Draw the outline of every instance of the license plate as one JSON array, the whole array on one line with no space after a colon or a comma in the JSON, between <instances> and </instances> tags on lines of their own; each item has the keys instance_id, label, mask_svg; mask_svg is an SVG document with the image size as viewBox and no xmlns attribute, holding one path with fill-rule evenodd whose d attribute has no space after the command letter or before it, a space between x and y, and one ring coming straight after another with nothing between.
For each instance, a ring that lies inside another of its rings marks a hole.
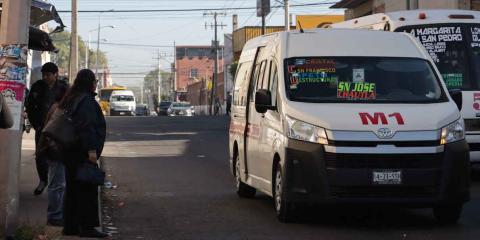
<instances>
[{"instance_id":1,"label":"license plate","mask_svg":"<svg viewBox=\"0 0 480 240\"><path fill-rule=\"evenodd\" d=\"M382 185L398 185L402 183L402 174L400 170L385 170L381 171L373 171L373 184Z\"/></svg>"}]
</instances>

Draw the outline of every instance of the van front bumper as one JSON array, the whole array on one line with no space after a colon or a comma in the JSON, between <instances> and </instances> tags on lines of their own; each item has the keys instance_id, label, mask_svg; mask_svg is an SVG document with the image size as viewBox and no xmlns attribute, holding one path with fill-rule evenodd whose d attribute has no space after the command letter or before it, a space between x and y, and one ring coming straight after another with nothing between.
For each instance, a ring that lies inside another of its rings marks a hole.
<instances>
[{"instance_id":1,"label":"van front bumper","mask_svg":"<svg viewBox=\"0 0 480 240\"><path fill-rule=\"evenodd\" d=\"M462 203L468 201L470 197L470 169L468 143L463 141L445 145L444 152L432 154L347 154L326 153L322 145L300 141L290 139L285 152L286 156L284 165L283 165L286 178L286 200L294 202L327 203L355 203L394 204L416 207L427 207L445 204ZM373 171L393 170L402 172L402 183L398 185L374 185L373 180Z\"/></svg>"}]
</instances>

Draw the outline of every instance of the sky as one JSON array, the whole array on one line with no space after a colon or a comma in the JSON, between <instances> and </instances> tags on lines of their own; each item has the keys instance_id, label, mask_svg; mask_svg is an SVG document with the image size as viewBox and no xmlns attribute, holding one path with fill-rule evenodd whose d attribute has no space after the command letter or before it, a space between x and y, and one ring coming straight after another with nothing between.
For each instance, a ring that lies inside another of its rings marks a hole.
<instances>
[{"instance_id":1,"label":"sky","mask_svg":"<svg viewBox=\"0 0 480 240\"><path fill-rule=\"evenodd\" d=\"M92 42L96 42L98 25L100 20L102 43L99 50L106 52L109 60L109 65L114 83L127 86L139 86L145 75L158 66L158 55L161 55L160 65L163 70L169 71L170 64L173 60L173 48L174 42L178 45L210 45L214 37L214 31L210 26L213 22L213 16L204 16L205 11L196 11L192 12L154 12L132 13L78 13L78 32L82 39L88 40L90 32ZM256 7L256 0L119 0L78 0L78 11L87 10L141 10L164 9L233 8ZM238 14L239 28L246 26L261 26L261 18L256 17L256 11L252 9L234 10L220 11L226 14L218 18L218 22L227 25L218 31L219 40L223 43L223 34L232 33L232 14ZM308 15L343 14L344 11L329 9L330 4L316 6L292 7L289 12L294 15ZM284 24L284 8L272 8L271 12L267 17L266 26L280 26ZM71 0L48 0L58 11L71 10ZM327 3L335 2L339 0L290 0L290 4ZM71 13L59 13L69 32L71 29ZM146 45L155 45L150 47L115 45L118 43L123 44ZM271 6L281 5L275 0L271 0ZM96 43L92 43L91 49L96 49ZM127 75L123 73L136 73Z\"/></svg>"}]
</instances>

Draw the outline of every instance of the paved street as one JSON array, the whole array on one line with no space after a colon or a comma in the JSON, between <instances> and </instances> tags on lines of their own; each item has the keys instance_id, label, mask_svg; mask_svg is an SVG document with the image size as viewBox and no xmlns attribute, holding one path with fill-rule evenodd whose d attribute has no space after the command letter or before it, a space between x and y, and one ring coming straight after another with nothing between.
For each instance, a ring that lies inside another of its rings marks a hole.
<instances>
[{"instance_id":1,"label":"paved street","mask_svg":"<svg viewBox=\"0 0 480 240\"><path fill-rule=\"evenodd\" d=\"M205 117L181 118L153 117L114 117L108 119L109 135L107 146L104 153L106 166L114 187L106 192L108 212L103 217L114 220L109 230L120 232L114 235L116 239L274 239L452 239L477 239L480 234L480 181L474 182L472 190L472 201L466 205L463 216L458 225L446 226L438 224L429 210L383 209L316 208L304 213L304 217L296 224L284 224L277 222L271 200L260 193L253 199L239 199L234 190L233 179L228 170L228 120L224 117L215 118Z\"/></svg>"}]
</instances>

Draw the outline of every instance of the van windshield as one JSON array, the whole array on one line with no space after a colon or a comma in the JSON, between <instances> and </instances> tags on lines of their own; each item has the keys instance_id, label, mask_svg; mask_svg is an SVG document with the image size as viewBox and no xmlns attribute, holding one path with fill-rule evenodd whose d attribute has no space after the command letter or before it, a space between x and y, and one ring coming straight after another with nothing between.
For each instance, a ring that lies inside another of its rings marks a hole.
<instances>
[{"instance_id":1,"label":"van windshield","mask_svg":"<svg viewBox=\"0 0 480 240\"><path fill-rule=\"evenodd\" d=\"M174 108L186 108L190 107L190 104L188 103L173 103L172 106Z\"/></svg>"},{"instance_id":2,"label":"van windshield","mask_svg":"<svg viewBox=\"0 0 480 240\"><path fill-rule=\"evenodd\" d=\"M438 79L428 61L414 58L359 57L331 57L327 58L307 57L305 58L291 58L285 60L286 72L286 89L290 100L305 102L340 102L395 103L429 103L447 101L446 96L441 87Z\"/></svg>"},{"instance_id":3,"label":"van windshield","mask_svg":"<svg viewBox=\"0 0 480 240\"><path fill-rule=\"evenodd\" d=\"M125 95L115 95L111 97L111 101L120 102L127 102L134 101L134 100L133 96Z\"/></svg>"},{"instance_id":4,"label":"van windshield","mask_svg":"<svg viewBox=\"0 0 480 240\"><path fill-rule=\"evenodd\" d=\"M446 23L437 24L419 25L401 27L394 31L402 31L410 33L418 39L427 50L437 66L442 75L446 85L450 89L455 88L465 90L476 90L480 89L480 62L479 58L480 46L480 24Z\"/></svg>"}]
</instances>

